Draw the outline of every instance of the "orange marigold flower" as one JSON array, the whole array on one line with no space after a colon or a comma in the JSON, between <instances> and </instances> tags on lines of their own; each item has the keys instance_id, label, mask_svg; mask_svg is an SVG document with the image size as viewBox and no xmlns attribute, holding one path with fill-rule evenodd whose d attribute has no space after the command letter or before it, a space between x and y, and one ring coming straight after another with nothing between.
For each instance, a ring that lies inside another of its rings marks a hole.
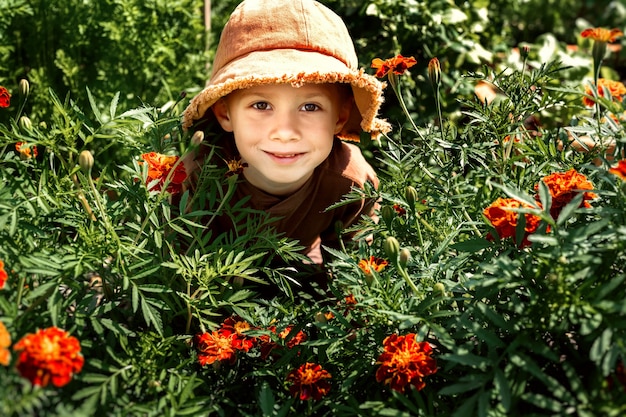
<instances>
[{"instance_id":1,"label":"orange marigold flower","mask_svg":"<svg viewBox=\"0 0 626 417\"><path fill-rule=\"evenodd\" d=\"M54 326L49 328L41 330L34 334L27 334L13 346L13 350L19 353L17 368L21 375L31 381L32 384L44 387L51 383L57 387L61 387L69 383L73 375L81 371L84 363L84 359L81 353L81 347L78 340L65 331Z\"/></svg>"},{"instance_id":2,"label":"orange marigold flower","mask_svg":"<svg viewBox=\"0 0 626 417\"><path fill-rule=\"evenodd\" d=\"M10 362L11 356L9 349L8 349L11 343L11 339L10 335L3 322L0 321L0 365L8 366Z\"/></svg>"},{"instance_id":3,"label":"orange marigold flower","mask_svg":"<svg viewBox=\"0 0 626 417\"><path fill-rule=\"evenodd\" d=\"M621 82L603 78L599 78L597 88L597 96L604 97L604 93L605 89L609 91L612 99L622 102L623 100L623 96L626 95L626 86ZM584 105L591 107L595 106L594 93L590 84L585 87L585 95L582 100Z\"/></svg>"},{"instance_id":4,"label":"orange marigold flower","mask_svg":"<svg viewBox=\"0 0 626 417\"><path fill-rule=\"evenodd\" d=\"M516 236L516 230L518 223L518 212L511 210L521 208L532 208L532 206L511 198L499 198L488 207L484 209L483 214L491 223L495 229L500 239L505 239L510 237L515 240ZM540 217L526 212L525 217L525 235L519 247L523 247L531 245L527 238L529 234L534 233L538 228L540 221ZM492 236L487 234L487 239L491 240Z\"/></svg>"},{"instance_id":5,"label":"orange marigold flower","mask_svg":"<svg viewBox=\"0 0 626 417\"><path fill-rule=\"evenodd\" d=\"M4 264L3 260L0 260L0 290L3 289L8 278L8 275L5 269L4 268Z\"/></svg>"},{"instance_id":6,"label":"orange marigold flower","mask_svg":"<svg viewBox=\"0 0 626 417\"><path fill-rule=\"evenodd\" d=\"M0 108L5 108L9 107L11 95L5 87L1 86L0 87Z\"/></svg>"},{"instance_id":7,"label":"orange marigold flower","mask_svg":"<svg viewBox=\"0 0 626 417\"><path fill-rule=\"evenodd\" d=\"M359 261L358 266L366 275L371 275L373 270L377 272L380 272L389 264L387 260L373 256L368 259L363 259Z\"/></svg>"},{"instance_id":8,"label":"orange marigold flower","mask_svg":"<svg viewBox=\"0 0 626 417\"><path fill-rule=\"evenodd\" d=\"M229 177L235 175L239 175L243 173L244 168L248 167L248 163L242 163L240 159L234 159L226 162L229 169L224 176Z\"/></svg>"},{"instance_id":9,"label":"orange marigold flower","mask_svg":"<svg viewBox=\"0 0 626 417\"><path fill-rule=\"evenodd\" d=\"M383 341L384 351L379 357L376 364L381 364L376 373L376 378L378 382L382 382L389 385L392 389L399 392L403 392L408 385L413 385L418 391L425 387L424 377L436 373L437 369L436 361L432 356L432 348L428 342L417 342L415 339L416 335L411 333L404 336L400 336L395 334L389 336Z\"/></svg>"},{"instance_id":10,"label":"orange marigold flower","mask_svg":"<svg viewBox=\"0 0 626 417\"><path fill-rule=\"evenodd\" d=\"M167 191L172 194L176 194L182 192L182 183L186 180L187 176L183 162L178 163L180 157L176 156L169 156L154 152L141 154L141 157L148 165L147 185L158 179L158 182L150 188L150 191L160 191L165 183L166 179L170 176ZM174 168L174 172L170 175L170 171Z\"/></svg>"},{"instance_id":11,"label":"orange marigold flower","mask_svg":"<svg viewBox=\"0 0 626 417\"><path fill-rule=\"evenodd\" d=\"M573 168L566 172L557 172L544 177L542 180L548 187L552 198L552 206L550 211L553 218L557 218L562 208L568 204L579 192L583 191L583 201L580 207L591 208L591 204L587 201L597 198L597 194L583 190L594 190L593 184L589 181L585 175L579 173ZM534 190L539 190L539 184L536 184Z\"/></svg>"},{"instance_id":12,"label":"orange marigold flower","mask_svg":"<svg viewBox=\"0 0 626 417\"><path fill-rule=\"evenodd\" d=\"M256 345L256 338L248 336L244 333L252 329L249 323L238 317L228 317L223 323L219 331L222 335L227 336L233 335L232 341L232 345L235 349L247 352Z\"/></svg>"},{"instance_id":13,"label":"orange marigold flower","mask_svg":"<svg viewBox=\"0 0 626 417\"><path fill-rule=\"evenodd\" d=\"M345 297L345 301L346 305L357 305L357 302L355 296L352 294L350 294Z\"/></svg>"},{"instance_id":14,"label":"orange marigold flower","mask_svg":"<svg viewBox=\"0 0 626 417\"><path fill-rule=\"evenodd\" d=\"M23 159L30 159L33 157L37 158L38 154L38 150L36 145L32 145L32 151L31 152L31 147L24 146L26 142L17 142L15 146L16 151L21 155L19 156Z\"/></svg>"},{"instance_id":15,"label":"orange marigold flower","mask_svg":"<svg viewBox=\"0 0 626 417\"><path fill-rule=\"evenodd\" d=\"M317 401L329 393L331 387L328 379L332 378L331 374L322 368L319 364L309 363L305 363L297 369L291 371L287 376L286 380L292 383L290 390L291 396L298 397L303 401L313 399Z\"/></svg>"},{"instance_id":16,"label":"orange marigold flower","mask_svg":"<svg viewBox=\"0 0 626 417\"><path fill-rule=\"evenodd\" d=\"M413 57L404 57L400 54L395 57L384 60L377 58L374 59L371 64L371 68L377 69L375 76L379 78L383 77L389 73L393 73L398 75L402 75L407 69L413 66L417 63L416 59Z\"/></svg>"},{"instance_id":17,"label":"orange marigold flower","mask_svg":"<svg viewBox=\"0 0 626 417\"><path fill-rule=\"evenodd\" d=\"M618 162L617 166L613 167L608 170L609 173L616 175L622 179L622 180L626 181L626 159L625 159L618 161Z\"/></svg>"},{"instance_id":18,"label":"orange marigold flower","mask_svg":"<svg viewBox=\"0 0 626 417\"><path fill-rule=\"evenodd\" d=\"M605 28L587 28L580 33L583 38L589 38L596 41L605 42L613 42L620 37L623 36L623 32L616 28L610 30Z\"/></svg>"},{"instance_id":19,"label":"orange marigold flower","mask_svg":"<svg viewBox=\"0 0 626 417\"><path fill-rule=\"evenodd\" d=\"M196 336L196 340L195 340L198 351L198 361L202 366L212 364L216 361L234 363L236 359L236 352L233 343L234 333L230 334L222 333L218 331L211 332L206 332Z\"/></svg>"}]
</instances>

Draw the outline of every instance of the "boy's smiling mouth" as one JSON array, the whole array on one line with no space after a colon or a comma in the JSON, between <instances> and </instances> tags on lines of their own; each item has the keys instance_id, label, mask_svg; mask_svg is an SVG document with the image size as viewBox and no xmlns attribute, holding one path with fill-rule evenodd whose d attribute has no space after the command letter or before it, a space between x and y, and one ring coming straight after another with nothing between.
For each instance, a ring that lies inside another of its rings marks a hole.
<instances>
[{"instance_id":1,"label":"boy's smiling mouth","mask_svg":"<svg viewBox=\"0 0 626 417\"><path fill-rule=\"evenodd\" d=\"M264 151L266 155L267 155L274 161L282 164L295 162L297 160L305 154L304 152L294 152L290 153L278 152Z\"/></svg>"}]
</instances>

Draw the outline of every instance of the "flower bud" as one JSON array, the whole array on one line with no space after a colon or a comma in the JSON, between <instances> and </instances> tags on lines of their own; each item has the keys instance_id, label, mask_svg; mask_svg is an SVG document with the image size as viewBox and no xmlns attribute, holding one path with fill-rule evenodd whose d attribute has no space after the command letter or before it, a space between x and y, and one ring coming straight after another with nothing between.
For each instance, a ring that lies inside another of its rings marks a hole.
<instances>
[{"instance_id":1,"label":"flower bud","mask_svg":"<svg viewBox=\"0 0 626 417\"><path fill-rule=\"evenodd\" d=\"M393 262L397 262L398 258L398 254L400 249L400 245L398 241L395 237L391 236L385 240L383 246L384 250L388 258Z\"/></svg>"},{"instance_id":2,"label":"flower bud","mask_svg":"<svg viewBox=\"0 0 626 417\"><path fill-rule=\"evenodd\" d=\"M328 320L323 312L320 311L315 314L315 321L318 323L322 324L326 324Z\"/></svg>"},{"instance_id":3,"label":"flower bud","mask_svg":"<svg viewBox=\"0 0 626 417\"><path fill-rule=\"evenodd\" d=\"M409 206L412 210L415 206L415 202L417 201L418 195L417 190L412 186L407 186L405 190L405 198Z\"/></svg>"},{"instance_id":4,"label":"flower bud","mask_svg":"<svg viewBox=\"0 0 626 417\"><path fill-rule=\"evenodd\" d=\"M530 51L530 46L528 45L524 45L520 50L520 54L522 58L523 59L527 59L529 55Z\"/></svg>"},{"instance_id":5,"label":"flower bud","mask_svg":"<svg viewBox=\"0 0 626 417\"><path fill-rule=\"evenodd\" d=\"M434 88L438 87L441 82L441 69L439 60L435 57L430 60L428 66L428 75L431 82Z\"/></svg>"},{"instance_id":6,"label":"flower bud","mask_svg":"<svg viewBox=\"0 0 626 417\"><path fill-rule=\"evenodd\" d=\"M32 128L32 123L30 119L26 116L21 116L19 119L19 124L21 128L27 131L30 131Z\"/></svg>"},{"instance_id":7,"label":"flower bud","mask_svg":"<svg viewBox=\"0 0 626 417\"><path fill-rule=\"evenodd\" d=\"M437 282L433 287L433 292L435 296L441 296L445 295L445 286L443 283L439 282Z\"/></svg>"},{"instance_id":8,"label":"flower bud","mask_svg":"<svg viewBox=\"0 0 626 417\"><path fill-rule=\"evenodd\" d=\"M392 222L395 217L395 210L390 206L383 206L381 209L381 216L387 227L390 228Z\"/></svg>"},{"instance_id":9,"label":"flower bud","mask_svg":"<svg viewBox=\"0 0 626 417\"><path fill-rule=\"evenodd\" d=\"M19 90L21 95L25 97L29 95L29 92L30 88L29 83L27 79L21 79L19 83Z\"/></svg>"},{"instance_id":10,"label":"flower bud","mask_svg":"<svg viewBox=\"0 0 626 417\"><path fill-rule=\"evenodd\" d=\"M204 140L204 136L205 136L203 131L197 131L192 135L191 142L191 146L195 147L200 145L203 140Z\"/></svg>"},{"instance_id":11,"label":"flower bud","mask_svg":"<svg viewBox=\"0 0 626 417\"><path fill-rule=\"evenodd\" d=\"M88 172L92 170L94 164L94 160L93 156L89 150L83 150L79 155L78 159L79 165L83 171Z\"/></svg>"},{"instance_id":12,"label":"flower bud","mask_svg":"<svg viewBox=\"0 0 626 417\"><path fill-rule=\"evenodd\" d=\"M410 251L408 248L403 248L400 250L399 257L399 263L401 267L406 268L406 267L411 256Z\"/></svg>"}]
</instances>

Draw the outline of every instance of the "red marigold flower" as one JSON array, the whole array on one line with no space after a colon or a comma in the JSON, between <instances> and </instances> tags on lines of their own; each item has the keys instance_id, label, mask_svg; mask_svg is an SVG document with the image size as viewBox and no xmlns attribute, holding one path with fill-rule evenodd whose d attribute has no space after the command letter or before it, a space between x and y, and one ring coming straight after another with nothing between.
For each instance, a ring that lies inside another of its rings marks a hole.
<instances>
[{"instance_id":1,"label":"red marigold flower","mask_svg":"<svg viewBox=\"0 0 626 417\"><path fill-rule=\"evenodd\" d=\"M597 194L583 190L594 190L593 184L589 181L585 175L579 173L573 168L566 172L557 172L544 177L542 180L548 187L552 198L552 206L550 211L553 218L557 218L562 208L568 204L579 192L583 191L583 201L580 207L591 208L591 204L587 201L597 198ZM534 190L539 190L539 184L536 184Z\"/></svg>"},{"instance_id":2,"label":"red marigold flower","mask_svg":"<svg viewBox=\"0 0 626 417\"><path fill-rule=\"evenodd\" d=\"M319 364L309 363L308 362L296 369L291 371L287 376L286 380L292 383L290 390L291 396L298 397L303 401L313 399L317 401L329 393L331 387L328 379L332 378L331 374L322 368Z\"/></svg>"},{"instance_id":3,"label":"red marigold flower","mask_svg":"<svg viewBox=\"0 0 626 417\"><path fill-rule=\"evenodd\" d=\"M41 330L34 334L27 334L13 346L13 350L19 353L17 368L21 375L31 381L32 384L45 387L51 382L55 387L61 387L69 383L73 375L81 371L84 363L84 359L81 353L81 347L78 340L65 331L54 326L49 328Z\"/></svg>"},{"instance_id":4,"label":"red marigold flower","mask_svg":"<svg viewBox=\"0 0 626 417\"><path fill-rule=\"evenodd\" d=\"M8 349L11 343L11 339L10 335L5 326L3 322L0 321L0 365L8 366L10 362L11 356L9 349Z\"/></svg>"},{"instance_id":5,"label":"red marigold flower","mask_svg":"<svg viewBox=\"0 0 626 417\"><path fill-rule=\"evenodd\" d=\"M609 173L616 175L622 179L622 180L626 181L626 159L619 160L617 166L613 167L608 170Z\"/></svg>"},{"instance_id":6,"label":"red marigold flower","mask_svg":"<svg viewBox=\"0 0 626 417\"><path fill-rule=\"evenodd\" d=\"M8 280L8 275L5 269L4 268L4 264L3 260L0 260L0 290L4 288L7 278Z\"/></svg>"},{"instance_id":7,"label":"red marigold flower","mask_svg":"<svg viewBox=\"0 0 626 417\"><path fill-rule=\"evenodd\" d=\"M17 142L15 146L16 151L19 153L21 158L24 159L30 159L33 157L37 158L38 154L38 150L36 145L32 145L32 148L30 147L24 146L26 142ZM32 153L31 154L31 149L32 149Z\"/></svg>"},{"instance_id":8,"label":"red marigold flower","mask_svg":"<svg viewBox=\"0 0 626 417\"><path fill-rule=\"evenodd\" d=\"M399 205L400 204L395 204L394 203L393 208L396 212L398 216L404 216L406 213L406 209Z\"/></svg>"},{"instance_id":9,"label":"red marigold flower","mask_svg":"<svg viewBox=\"0 0 626 417\"><path fill-rule=\"evenodd\" d=\"M589 38L596 41L605 42L613 42L620 37L623 36L623 32L616 28L610 30L605 28L587 28L580 33L583 38Z\"/></svg>"},{"instance_id":10,"label":"red marigold flower","mask_svg":"<svg viewBox=\"0 0 626 417\"><path fill-rule=\"evenodd\" d=\"M499 198L488 207L484 209L483 214L491 223L495 229L500 239L505 239L510 237L515 240L516 236L516 230L518 222L518 213L510 209L522 208L532 208L532 206L511 198ZM527 238L529 234L534 233L538 228L540 221L540 217L526 212L525 217L525 235L519 247L523 247L531 245ZM488 234L487 239L491 240L493 238Z\"/></svg>"},{"instance_id":11,"label":"red marigold flower","mask_svg":"<svg viewBox=\"0 0 626 417\"><path fill-rule=\"evenodd\" d=\"M604 91L605 89L609 91L612 99L622 102L623 100L623 96L626 95L626 86L621 82L603 78L599 78L597 82L597 96L604 97ZM595 104L594 95L594 91L592 90L592 86L588 85L585 88L585 95L582 100L584 105L592 108Z\"/></svg>"},{"instance_id":12,"label":"red marigold flower","mask_svg":"<svg viewBox=\"0 0 626 417\"><path fill-rule=\"evenodd\" d=\"M239 175L243 173L244 168L248 167L248 163L242 163L240 159L234 159L226 162L229 169L224 176L229 177L235 175Z\"/></svg>"},{"instance_id":13,"label":"red marigold flower","mask_svg":"<svg viewBox=\"0 0 626 417\"><path fill-rule=\"evenodd\" d=\"M148 171L147 182L148 184L156 180L160 180L150 190L160 191L169 175L169 184L166 190L172 194L176 194L182 192L182 183L186 180L187 176L183 162L179 162L179 156L169 156L153 152L141 154L141 158L148 164ZM170 175L172 168L175 171Z\"/></svg>"},{"instance_id":14,"label":"red marigold flower","mask_svg":"<svg viewBox=\"0 0 626 417\"><path fill-rule=\"evenodd\" d=\"M402 75L407 69L413 66L417 63L416 59L413 57L404 57L400 54L395 57L384 60L377 58L374 59L371 64L371 68L377 69L375 76L381 78L391 72L398 75Z\"/></svg>"},{"instance_id":15,"label":"red marigold flower","mask_svg":"<svg viewBox=\"0 0 626 417\"><path fill-rule=\"evenodd\" d=\"M247 352L256 344L256 338L248 336L244 333L252 329L249 323L238 317L228 317L223 323L219 331L222 335L227 336L233 335L232 344L235 349Z\"/></svg>"},{"instance_id":16,"label":"red marigold flower","mask_svg":"<svg viewBox=\"0 0 626 417\"><path fill-rule=\"evenodd\" d=\"M0 87L0 108L5 108L9 107L11 95L5 87L1 86Z\"/></svg>"},{"instance_id":17,"label":"red marigold flower","mask_svg":"<svg viewBox=\"0 0 626 417\"><path fill-rule=\"evenodd\" d=\"M437 370L436 361L432 356L432 348L428 342L417 342L415 339L416 335L411 333L404 336L400 336L395 334L389 336L383 341L384 351L379 357L376 364L381 364L376 373L376 378L378 382L382 382L389 385L394 390L402 393L407 385L413 385L418 391L425 387L424 377L434 374Z\"/></svg>"},{"instance_id":18,"label":"red marigold flower","mask_svg":"<svg viewBox=\"0 0 626 417\"><path fill-rule=\"evenodd\" d=\"M202 366L212 364L216 361L234 363L236 359L236 352L233 343L234 333L232 334L222 333L218 331L214 331L212 332L206 332L196 336L196 340L195 340L198 351L198 358L199 362Z\"/></svg>"},{"instance_id":19,"label":"red marigold flower","mask_svg":"<svg viewBox=\"0 0 626 417\"><path fill-rule=\"evenodd\" d=\"M380 272L389 264L387 260L373 256L368 259L363 259L359 261L358 266L366 275L371 275L373 270L377 272Z\"/></svg>"},{"instance_id":20,"label":"red marigold flower","mask_svg":"<svg viewBox=\"0 0 626 417\"><path fill-rule=\"evenodd\" d=\"M270 335L263 335L259 337L260 342L261 356L262 359L266 359L274 350L281 347L279 344L274 341ZM307 340L307 334L301 330L288 339L286 347L290 349L298 345ZM289 325L277 335L278 337L283 340L288 338L292 332L294 326ZM274 334L277 332L276 326L270 326L267 330Z\"/></svg>"}]
</instances>

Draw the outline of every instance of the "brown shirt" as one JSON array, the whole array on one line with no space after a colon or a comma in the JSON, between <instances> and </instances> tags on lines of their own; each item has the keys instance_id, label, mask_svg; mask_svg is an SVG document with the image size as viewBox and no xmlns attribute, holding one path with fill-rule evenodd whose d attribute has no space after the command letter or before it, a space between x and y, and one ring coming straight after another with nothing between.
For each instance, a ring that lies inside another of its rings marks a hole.
<instances>
[{"instance_id":1,"label":"brown shirt","mask_svg":"<svg viewBox=\"0 0 626 417\"><path fill-rule=\"evenodd\" d=\"M304 252L316 263L323 263L320 244L337 248L338 240L335 230L336 221L341 221L345 228L358 221L361 215L368 215L375 218L374 209L375 201L370 199L351 203L326 211L328 207L342 200L343 196L351 191L352 187L363 188L365 183L369 182L377 189L378 179L373 169L365 159L357 146L335 139L332 151L328 158L317 167L313 175L299 190L288 196L275 196L258 189L244 179L238 184L232 201L237 201L249 195L251 199L246 203L253 209L266 211L278 219L271 225L279 232L283 232L286 236L298 240L300 244L306 248Z\"/></svg>"}]
</instances>

